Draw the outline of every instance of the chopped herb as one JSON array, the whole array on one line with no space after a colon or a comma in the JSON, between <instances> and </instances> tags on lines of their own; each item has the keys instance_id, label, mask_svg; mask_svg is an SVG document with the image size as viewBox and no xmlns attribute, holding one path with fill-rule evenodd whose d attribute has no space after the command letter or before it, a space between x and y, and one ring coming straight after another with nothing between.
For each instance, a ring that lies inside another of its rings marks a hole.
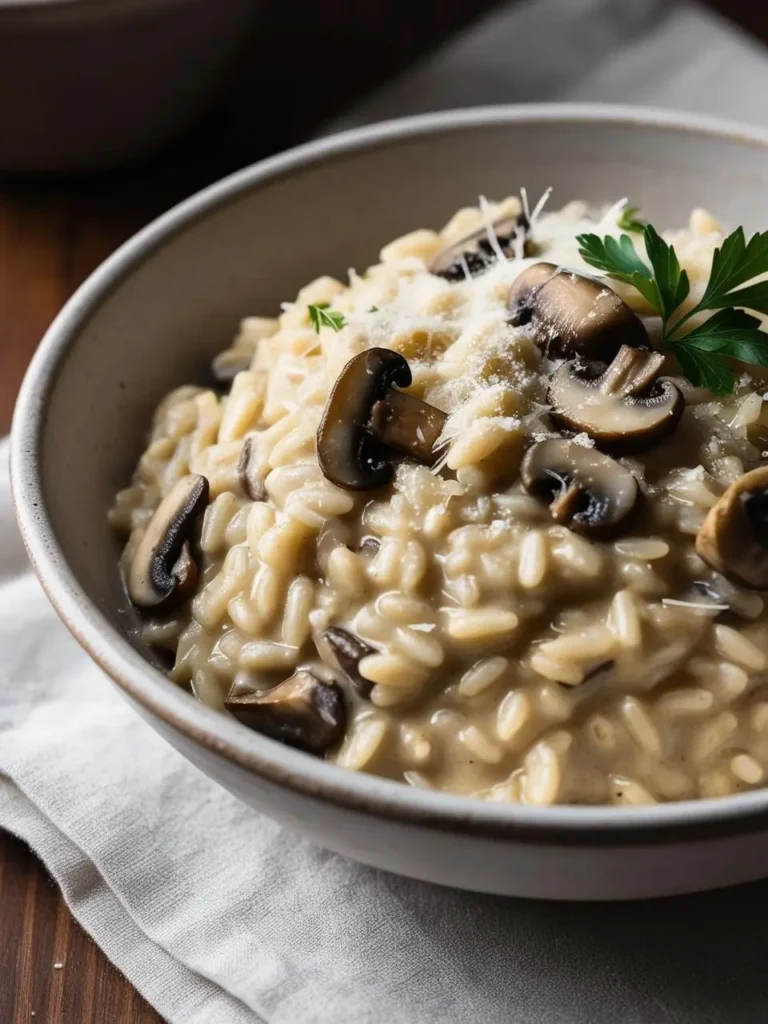
<instances>
[{"instance_id":1,"label":"chopped herb","mask_svg":"<svg viewBox=\"0 0 768 1024\"><path fill-rule=\"evenodd\" d=\"M689 311L678 317L673 317L690 292L688 274L681 268L673 246L665 242L651 225L644 225L643 236L650 267L638 254L629 235L623 234L618 238L585 234L578 237L581 255L587 263L611 277L633 286L662 318L662 341L676 357L683 373L693 384L706 386L717 395L731 394L735 381L732 359L756 366L768 367L768 334L760 329L760 321L740 307L768 315L768 280L749 285L754 278L768 272L768 232L756 234L747 242L742 227L733 232L714 253L709 280L702 299ZM715 311L713 316L689 332L681 335L680 330L693 316L706 311Z\"/></svg>"},{"instance_id":2,"label":"chopped herb","mask_svg":"<svg viewBox=\"0 0 768 1024\"><path fill-rule=\"evenodd\" d=\"M638 218L637 214L640 212L638 207L628 205L623 208L618 218L617 223L618 227L624 231L628 231L642 234L646 225L644 221Z\"/></svg>"},{"instance_id":3,"label":"chopped herb","mask_svg":"<svg viewBox=\"0 0 768 1024\"><path fill-rule=\"evenodd\" d=\"M324 301L323 303L309 304L308 311L309 319L318 334L322 327L329 327L338 332L345 326L346 322L343 314L330 309L330 304Z\"/></svg>"},{"instance_id":4,"label":"chopped herb","mask_svg":"<svg viewBox=\"0 0 768 1024\"><path fill-rule=\"evenodd\" d=\"M715 250L709 282L697 309L702 310L723 308L727 306L742 306L763 314L768 314L768 280L740 289L739 287L755 277L768 272L768 231L755 235L747 243L741 226L725 239L721 248Z\"/></svg>"},{"instance_id":5,"label":"chopped herb","mask_svg":"<svg viewBox=\"0 0 768 1024\"><path fill-rule=\"evenodd\" d=\"M646 247L653 270L659 302L657 306L665 323L686 298L690 290L690 283L686 272L681 270L677 256L673 247L664 241L650 224L644 230Z\"/></svg>"},{"instance_id":6,"label":"chopped herb","mask_svg":"<svg viewBox=\"0 0 768 1024\"><path fill-rule=\"evenodd\" d=\"M584 260L592 266L610 276L634 287L655 308L659 307L660 299L651 271L639 256L629 235L623 234L617 239L609 235L602 239L594 234L578 235L579 251Z\"/></svg>"},{"instance_id":7,"label":"chopped herb","mask_svg":"<svg viewBox=\"0 0 768 1024\"><path fill-rule=\"evenodd\" d=\"M368 312L370 313L374 313L379 311L379 307L375 306L377 305L373 305L369 308Z\"/></svg>"}]
</instances>

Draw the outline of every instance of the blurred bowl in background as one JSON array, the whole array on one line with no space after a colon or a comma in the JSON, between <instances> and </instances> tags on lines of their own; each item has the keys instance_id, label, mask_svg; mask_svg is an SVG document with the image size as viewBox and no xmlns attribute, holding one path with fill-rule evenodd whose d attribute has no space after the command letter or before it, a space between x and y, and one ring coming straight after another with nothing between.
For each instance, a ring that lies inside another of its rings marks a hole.
<instances>
[{"instance_id":1,"label":"blurred bowl in background","mask_svg":"<svg viewBox=\"0 0 768 1024\"><path fill-rule=\"evenodd\" d=\"M76 171L108 168L153 150L184 128L212 102L233 64L238 49L246 43L249 24L258 6L254 0L0 0L0 171Z\"/></svg>"}]
</instances>

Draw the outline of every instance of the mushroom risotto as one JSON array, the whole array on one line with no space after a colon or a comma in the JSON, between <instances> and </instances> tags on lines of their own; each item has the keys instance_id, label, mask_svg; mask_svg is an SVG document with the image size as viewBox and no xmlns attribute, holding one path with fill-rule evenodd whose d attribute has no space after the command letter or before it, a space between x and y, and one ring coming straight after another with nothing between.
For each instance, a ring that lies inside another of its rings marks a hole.
<instances>
[{"instance_id":1,"label":"mushroom risotto","mask_svg":"<svg viewBox=\"0 0 768 1024\"><path fill-rule=\"evenodd\" d=\"M122 562L130 599L142 611L144 640L173 654L171 679L246 726L351 768L438 789L511 802L637 804L722 795L764 784L768 765L768 617L760 591L768 589L768 425L761 381L768 348L762 314L768 312L768 235L728 235L707 212L695 210L686 229L659 235L622 202L597 212L576 201L556 213L530 212L524 197L460 210L441 231L417 230L386 245L377 264L343 282L322 276L302 289L276 319L250 318L213 366L217 387L181 386L161 401L131 486L118 493L110 521L128 537Z\"/></svg>"}]
</instances>

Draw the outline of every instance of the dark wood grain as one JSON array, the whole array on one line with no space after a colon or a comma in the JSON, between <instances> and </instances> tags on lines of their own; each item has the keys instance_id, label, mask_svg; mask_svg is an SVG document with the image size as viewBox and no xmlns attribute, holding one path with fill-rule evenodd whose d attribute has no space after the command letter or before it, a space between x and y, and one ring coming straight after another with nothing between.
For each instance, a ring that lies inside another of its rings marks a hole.
<instances>
[{"instance_id":1,"label":"dark wood grain","mask_svg":"<svg viewBox=\"0 0 768 1024\"><path fill-rule=\"evenodd\" d=\"M72 918L58 892L44 870L21 842L5 834L0 843L0 1011L1 1024L112 1024L157 1024L161 1020L108 961Z\"/></svg>"},{"instance_id":2,"label":"dark wood grain","mask_svg":"<svg viewBox=\"0 0 768 1024\"><path fill-rule=\"evenodd\" d=\"M492 6L495 0L404 0L285 0L265 6L263 26L233 77L232 87L222 103L186 137L142 164L96 177L0 181L0 435L6 431L20 380L37 343L61 305L83 279L113 248L163 209L228 171L300 140L350 103ZM156 1024L160 1020L74 922L44 869L22 843L0 833L0 1024ZM710 0L710 5L768 42L768 11L751 0Z\"/></svg>"}]
</instances>

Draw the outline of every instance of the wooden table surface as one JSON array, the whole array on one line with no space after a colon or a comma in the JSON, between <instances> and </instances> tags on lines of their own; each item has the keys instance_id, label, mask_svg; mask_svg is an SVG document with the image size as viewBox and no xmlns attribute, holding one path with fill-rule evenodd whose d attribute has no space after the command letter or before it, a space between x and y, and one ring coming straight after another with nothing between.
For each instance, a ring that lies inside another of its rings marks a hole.
<instances>
[{"instance_id":1,"label":"wooden table surface","mask_svg":"<svg viewBox=\"0 0 768 1024\"><path fill-rule=\"evenodd\" d=\"M169 205L223 174L302 138L323 120L421 55L449 34L496 4L492 0L343 0L285 0L269 7L267 32L271 46L259 49L258 71L247 61L235 74L227 98L188 136L147 162L118 172L86 177L0 180L0 436L7 431L18 385L39 338L65 300L94 267L123 240ZM11 836L0 834L0 1024L124 1024L148 1024L160 1019L105 958L74 921L43 867L23 844ZM764 40L768 40L768 13L750 0L720 0L714 5ZM291 54L292 96L301 96L301 104L292 105L289 98L267 106L258 102L284 70L280 64L286 51ZM326 58L343 38L347 57L338 75ZM298 20L304 27L299 37L294 32Z\"/></svg>"}]
</instances>

